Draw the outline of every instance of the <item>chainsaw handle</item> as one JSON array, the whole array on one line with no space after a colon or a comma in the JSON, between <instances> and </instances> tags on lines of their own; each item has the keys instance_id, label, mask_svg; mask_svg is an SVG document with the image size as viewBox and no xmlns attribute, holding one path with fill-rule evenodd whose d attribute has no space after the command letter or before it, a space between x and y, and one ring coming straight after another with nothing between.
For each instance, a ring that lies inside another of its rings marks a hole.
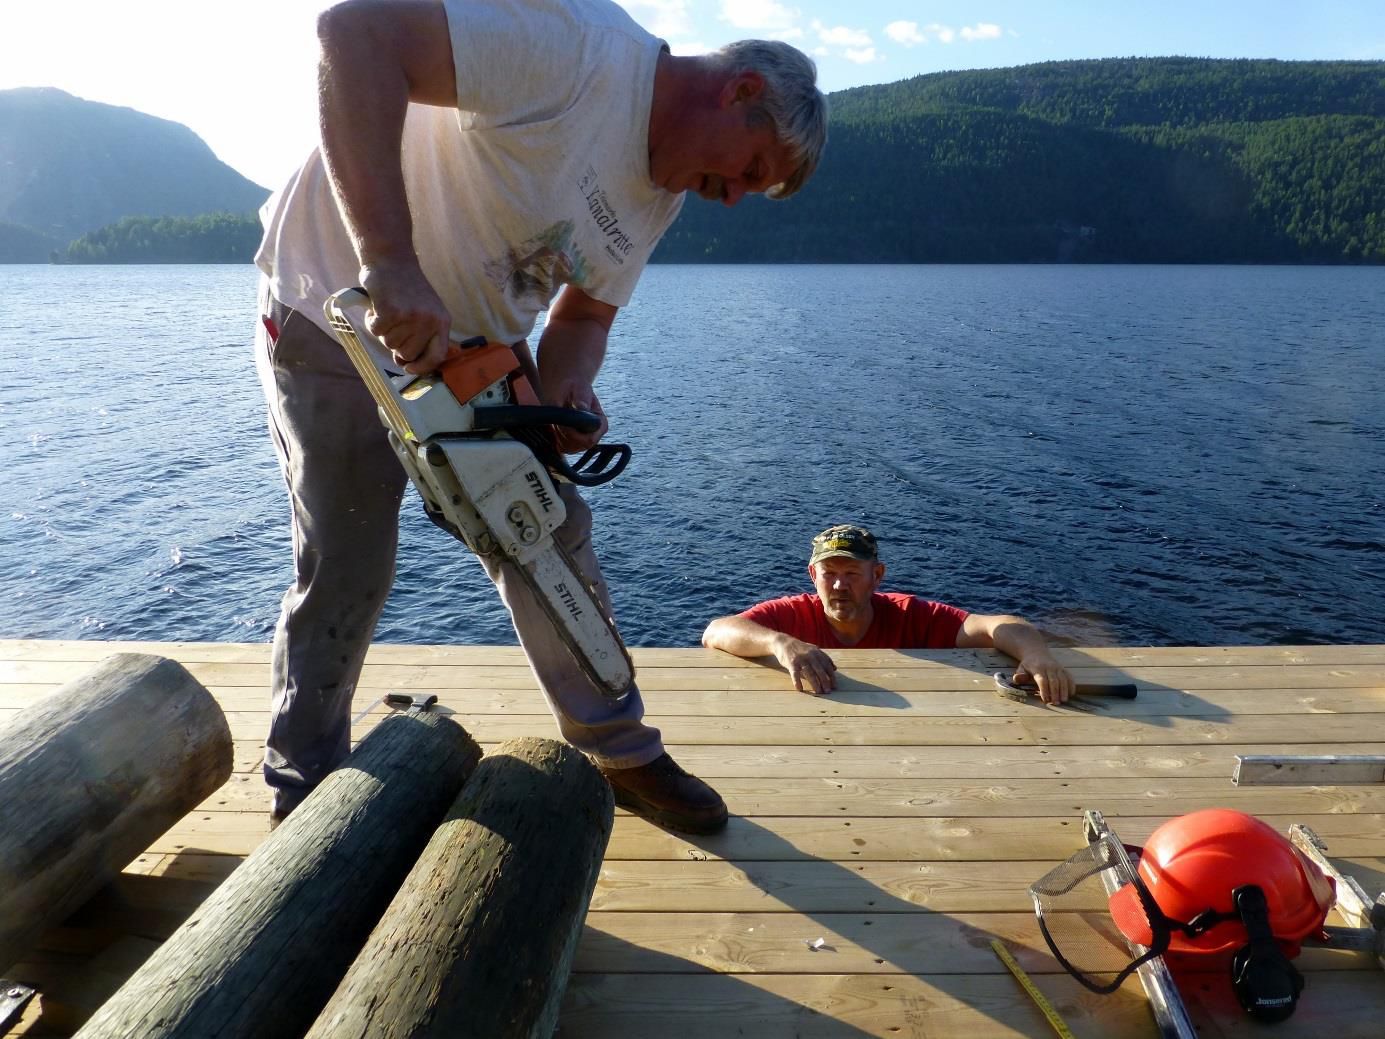
<instances>
[{"instance_id":1,"label":"chainsaw handle","mask_svg":"<svg viewBox=\"0 0 1385 1039\"><path fill-rule=\"evenodd\" d=\"M330 319L330 308L334 306L343 310L349 307L358 307L368 312L372 307L372 302L366 291L359 286L341 290L331 295L324 309ZM449 334L446 360L453 360L460 357L464 348L485 344L487 340L483 337L461 338L454 332ZM391 351L372 332L366 345L387 363L393 365L397 364Z\"/></svg>"},{"instance_id":2,"label":"chainsaw handle","mask_svg":"<svg viewBox=\"0 0 1385 1039\"><path fill-rule=\"evenodd\" d=\"M473 407L473 420L478 430L508 430L529 426L556 425L572 429L580 433L590 434L599 431L602 419L598 414L581 409L541 405L483 405Z\"/></svg>"}]
</instances>

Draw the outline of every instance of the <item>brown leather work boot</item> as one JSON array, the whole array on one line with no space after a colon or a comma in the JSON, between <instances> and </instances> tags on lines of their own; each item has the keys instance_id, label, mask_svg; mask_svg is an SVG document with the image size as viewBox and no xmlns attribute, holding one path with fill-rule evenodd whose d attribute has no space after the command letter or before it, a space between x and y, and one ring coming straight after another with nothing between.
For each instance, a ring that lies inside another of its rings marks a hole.
<instances>
[{"instance_id":1,"label":"brown leather work boot","mask_svg":"<svg viewBox=\"0 0 1385 1039\"><path fill-rule=\"evenodd\" d=\"M618 769L602 766L601 770L613 790L615 803L665 828L695 834L712 834L726 827L728 815L725 802L715 790L677 765L667 752L651 762L634 768Z\"/></svg>"}]
</instances>

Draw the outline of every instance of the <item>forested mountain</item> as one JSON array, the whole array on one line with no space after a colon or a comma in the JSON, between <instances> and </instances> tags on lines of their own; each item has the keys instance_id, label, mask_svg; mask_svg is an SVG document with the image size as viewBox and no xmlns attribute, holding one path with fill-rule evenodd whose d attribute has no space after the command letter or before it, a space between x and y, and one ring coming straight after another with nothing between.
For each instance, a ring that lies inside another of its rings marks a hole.
<instances>
[{"instance_id":1,"label":"forested mountain","mask_svg":"<svg viewBox=\"0 0 1385 1039\"><path fill-rule=\"evenodd\" d=\"M61 243L21 225L0 221L0 262L36 263L47 262L54 251L58 249Z\"/></svg>"},{"instance_id":2,"label":"forested mountain","mask_svg":"<svg viewBox=\"0 0 1385 1039\"><path fill-rule=\"evenodd\" d=\"M129 216L194 216L215 211L253 213L269 193L218 160L204 141L185 126L128 109L83 100L53 88L23 88L0 91L0 222L16 225L63 246L76 237ZM9 238L0 236L0 251Z\"/></svg>"},{"instance_id":3,"label":"forested mountain","mask_svg":"<svg viewBox=\"0 0 1385 1039\"><path fill-rule=\"evenodd\" d=\"M215 213L194 217L128 217L77 239L55 257L60 263L243 263L252 260L260 240L262 228L256 215Z\"/></svg>"},{"instance_id":4,"label":"forested mountain","mask_svg":"<svg viewBox=\"0 0 1385 1039\"><path fill-rule=\"evenodd\" d=\"M731 210L692 197L655 254L655 262L1385 262L1385 63L1151 58L1046 63L1006 69L942 73L832 94L831 138L823 165L803 193L781 204L753 197ZM0 260L33 261L50 249L71 262L137 262L250 259L257 231L253 211L268 194L219 162L189 129L128 110L81 101L55 90L0 91Z\"/></svg>"},{"instance_id":5,"label":"forested mountain","mask_svg":"<svg viewBox=\"0 0 1385 1039\"><path fill-rule=\"evenodd\" d=\"M803 194L780 204L751 198L731 211L692 198L655 256L660 261L930 262L939 261L1385 262L1385 62L1303 62L1154 58L1049 63L1006 69L943 73L832 94L831 139L823 165Z\"/></svg>"}]
</instances>

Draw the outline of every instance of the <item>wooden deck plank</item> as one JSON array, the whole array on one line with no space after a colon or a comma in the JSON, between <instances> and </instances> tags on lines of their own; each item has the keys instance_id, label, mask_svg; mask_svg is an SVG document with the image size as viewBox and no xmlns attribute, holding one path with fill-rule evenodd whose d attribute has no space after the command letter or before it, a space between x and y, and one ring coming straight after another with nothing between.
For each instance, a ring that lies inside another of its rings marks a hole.
<instances>
[{"instance_id":1,"label":"wooden deck plank","mask_svg":"<svg viewBox=\"0 0 1385 1039\"><path fill-rule=\"evenodd\" d=\"M811 717L794 719L791 725L779 717L676 716L651 713L647 719L662 731L665 742L673 746L705 745L805 747L999 747L1003 746L1124 748L1131 747L1290 743L1307 748L1322 744L1338 744L1358 740L1363 733L1385 730L1385 713L1225 716L1125 716L1115 713L1089 714L1070 709L1016 704L1016 713L996 717L918 716L906 713L898 717ZM554 737L557 728L548 714L491 715L455 711L443 704L438 709L455 717L479 741L492 744L523 736ZM227 711L226 715L235 739L251 741L267 730L268 712ZM385 713L382 709L352 726L352 741L361 739ZM19 710L0 711L0 724Z\"/></svg>"},{"instance_id":2,"label":"wooden deck plank","mask_svg":"<svg viewBox=\"0 0 1385 1039\"><path fill-rule=\"evenodd\" d=\"M1097 663L1109 666L1219 666L1331 664L1336 665L1385 664L1385 644L1332 644L1318 645L1183 647L1056 647L1054 653L1067 666ZM146 652L170 656L183 662L269 662L269 643L250 643L0 639L0 660L73 660L94 662L116 652ZM377 643L371 646L366 663L497 665L528 666L519 646L473 645L424 645ZM851 650L846 658L862 667L912 667L928 669L951 669L960 666L985 671L1005 665L1005 658L990 650ZM741 668L762 668L760 663L691 647L631 647L631 655L638 666Z\"/></svg>"},{"instance_id":3,"label":"wooden deck plank","mask_svg":"<svg viewBox=\"0 0 1385 1039\"><path fill-rule=\"evenodd\" d=\"M1083 846L1080 817L968 817L843 819L832 816L732 818L724 834L694 840L660 830L623 812L618 812L605 859L708 860L794 860L813 858L840 861L976 861L1010 859L1058 863ZM190 813L146 849L150 855L216 854L247 856L268 833L268 820L263 807L259 811ZM1385 815L1355 814L1307 816L1267 814L1261 817L1283 832L1296 821L1310 826L1329 843L1330 854L1344 856L1385 856ZM1126 840L1136 843L1146 838L1159 822L1159 817L1133 816L1122 820L1117 832Z\"/></svg>"},{"instance_id":4,"label":"wooden deck plank","mask_svg":"<svg viewBox=\"0 0 1385 1039\"><path fill-rule=\"evenodd\" d=\"M1240 806L1280 829L1301 821L1325 838L1330 856L1374 891L1385 885L1385 786L1232 787L1235 754L1385 754L1385 646L1063 648L1058 655L1088 681L1137 680L1139 699L1096 714L1015 703L993 694L989 674L1005 662L989 651L836 653L844 689L828 699L799 695L773 667L695 648L634 649L649 716L682 764L715 782L735 813L724 835L683 838L619 811L565 1000L559 1035L586 1039L727 1036L1033 1036L1047 1034L1041 1015L988 948L991 935L1003 937L1079 1036L1143 1037L1155 1034L1142 994L1133 981L1112 998L1095 997L1058 970L1035 927L1027 886L1082 845L1080 809L1098 806L1128 842L1139 843L1166 818L1203 805ZM44 999L8 1034L66 1036L267 836L267 792L258 774L266 725L267 645L0 641L0 724L116 650L162 653L183 661L222 703L236 742L231 782L152 844L124 873L8 973L41 982ZM517 647L373 646L356 700L358 740L387 712L376 701L386 689L428 690L487 747L517 735L557 735ZM1363 957L1314 949L1298 960L1310 981L1298 1011L1276 1036L1377 1036L1385 974ZM1249 1037L1252 1027L1220 988L1193 979L1184 994L1203 1037Z\"/></svg>"},{"instance_id":5,"label":"wooden deck plank","mask_svg":"<svg viewBox=\"0 0 1385 1039\"><path fill-rule=\"evenodd\" d=\"M913 717L1020 717L1034 708L1003 697L990 688L896 693L879 690L840 691L823 697L801 694L786 686L782 689L741 691L732 695L709 691L666 690L641 691L650 715L737 717L879 717L882 711L908 711ZM1082 700L1110 716L1131 717L1166 716L1222 718L1226 716L1385 713L1385 688L1369 688L1204 690L1200 692L1145 688L1134 701ZM448 710L471 715L544 713L538 689L453 689L439 693L439 703ZM240 715L268 714L269 698L265 687L222 686L207 686L224 710ZM0 715L32 705L61 688L61 683L0 683ZM369 708L380 699L380 691L371 689L357 697L357 711Z\"/></svg>"},{"instance_id":6,"label":"wooden deck plank","mask_svg":"<svg viewBox=\"0 0 1385 1039\"><path fill-rule=\"evenodd\" d=\"M1157 667L1074 666L1071 670L1079 682L1104 683L1133 681L1142 688L1194 692L1230 689L1385 689L1385 664L1241 665L1212 667L1194 665ZM427 689L432 691L517 689L538 691L531 671L525 665L393 664L365 664L357 687L362 690ZM839 667L837 681L842 692L901 692L992 690L991 667L862 667L847 658ZM783 671L765 666L702 667L698 668L646 666L639 668L638 679L642 691L737 692L755 690L789 691ZM89 661L0 660L0 684L61 684L80 676L90 668ZM189 672L206 686L267 688L268 663L186 662Z\"/></svg>"},{"instance_id":7,"label":"wooden deck plank","mask_svg":"<svg viewBox=\"0 0 1385 1039\"><path fill-rule=\"evenodd\" d=\"M1046 1021L1013 979L995 976L705 975L574 975L565 1000L559 1035L571 1039L624 1039L672 1034L682 1039L722 1039L737 1035L841 1039L960 1036L970 1039L1036 1039L1053 1034ZM1363 991L1379 997L1378 972L1316 976L1294 1017L1272 1029L1276 1039L1379 1039L1379 1018L1359 1011ZM1157 1035L1139 986L1132 980L1112 997L1095 996L1065 976L1042 976L1035 981L1079 1039L1116 1039ZM1190 1008L1203 1036L1216 1039L1266 1035L1265 1029L1206 993L1197 992ZM653 1019L662 1022L663 1032L650 1029ZM1218 1015L1212 1020L1206 1006L1215 1006Z\"/></svg>"},{"instance_id":8,"label":"wooden deck plank","mask_svg":"<svg viewBox=\"0 0 1385 1039\"><path fill-rule=\"evenodd\" d=\"M821 816L864 819L884 817L985 817L1032 815L1080 817L1085 809L1097 807L1109 817L1166 816L1171 803L1189 812L1208 807L1226 807L1257 815L1277 811L1299 815L1385 812L1385 784L1328 787L1231 786L1226 779L1139 778L1031 779L1020 782L960 783L955 780L861 779L834 776L815 779L789 778L780 779L726 778L717 784L732 813L742 817L773 816ZM197 807L196 812L263 810L266 787L254 773L237 775Z\"/></svg>"},{"instance_id":9,"label":"wooden deck plank","mask_svg":"<svg viewBox=\"0 0 1385 1039\"><path fill-rule=\"evenodd\" d=\"M1028 746L848 747L782 747L776 746L676 745L679 763L702 778L810 778L833 776L852 778L941 779L987 779L1001 775L1009 780L1037 778L1199 778L1230 779L1236 755L1255 754L1283 756L1300 753L1302 745L1289 743L1220 745L1213 747L1155 745L1108 748L1050 746L1037 753ZM263 757L262 738L236 739L234 772L258 773ZM1380 745L1368 743L1316 744L1315 753L1339 755L1369 755ZM483 750L496 745L482 739Z\"/></svg>"}]
</instances>

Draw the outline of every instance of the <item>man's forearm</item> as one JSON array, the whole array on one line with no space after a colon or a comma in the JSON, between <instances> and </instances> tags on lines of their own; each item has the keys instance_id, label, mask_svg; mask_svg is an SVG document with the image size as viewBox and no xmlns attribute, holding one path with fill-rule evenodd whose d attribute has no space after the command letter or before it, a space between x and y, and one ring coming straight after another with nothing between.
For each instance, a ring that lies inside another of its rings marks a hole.
<instances>
[{"instance_id":1,"label":"man's forearm","mask_svg":"<svg viewBox=\"0 0 1385 1039\"><path fill-rule=\"evenodd\" d=\"M992 633L994 647L1019 661L1032 654L1037 653L1048 655L1049 649L1046 639L1034 626L1018 617L1008 617L995 627Z\"/></svg>"},{"instance_id":2,"label":"man's forearm","mask_svg":"<svg viewBox=\"0 0 1385 1039\"><path fill-rule=\"evenodd\" d=\"M766 627L739 615L731 615L713 620L703 633L703 646L743 657L774 657L789 675L797 689L817 695L825 694L834 688L836 666L828 654L819 647Z\"/></svg>"},{"instance_id":3,"label":"man's forearm","mask_svg":"<svg viewBox=\"0 0 1385 1039\"><path fill-rule=\"evenodd\" d=\"M709 623L702 637L702 644L708 648L718 649L736 656L746 657L773 656L785 636L737 614L715 619Z\"/></svg>"},{"instance_id":4,"label":"man's forearm","mask_svg":"<svg viewBox=\"0 0 1385 1039\"><path fill-rule=\"evenodd\" d=\"M538 343L537 368L541 386L540 393L545 395L560 386L582 385L592 387L605 358L608 335L607 329L598 321L587 319L564 319L551 316Z\"/></svg>"}]
</instances>

